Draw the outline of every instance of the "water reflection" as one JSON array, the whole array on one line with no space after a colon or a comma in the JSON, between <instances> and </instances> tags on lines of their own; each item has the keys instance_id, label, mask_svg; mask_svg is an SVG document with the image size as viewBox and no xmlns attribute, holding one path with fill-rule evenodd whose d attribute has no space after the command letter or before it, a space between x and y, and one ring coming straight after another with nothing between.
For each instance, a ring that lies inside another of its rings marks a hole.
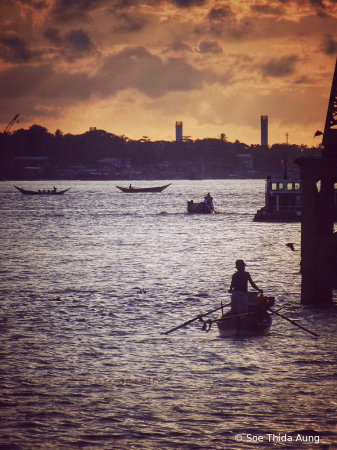
<instances>
[{"instance_id":1,"label":"water reflection","mask_svg":"<svg viewBox=\"0 0 337 450\"><path fill-rule=\"evenodd\" d=\"M1 302L0 325L2 334L1 371L2 406L5 410L2 444L12 448L39 449L54 448L186 448L251 448L253 444L246 441L248 434L259 435L302 432L321 435L320 445L308 442L292 448L316 448L325 442L336 448L336 399L333 389L335 378L336 314L334 309L316 311L300 306L299 252L291 252L284 246L289 241L300 247L299 224L265 224L252 222L253 215L263 203L263 180L210 181L174 181L168 190L151 197L124 195L108 182L74 183L70 194L59 198L30 198L21 196L7 183L2 183L1 260ZM219 338L215 327L207 334L202 333L198 322L167 336L161 333L186 320L228 301L228 289L235 261L244 258L257 284L276 298L278 307L288 303L283 312L321 334L318 340L280 319L275 319L270 336L236 340ZM186 201L210 191L220 215L194 216L185 215ZM236 433L245 436L241 443L234 440ZM261 445L271 446L265 439Z\"/></svg>"}]
</instances>

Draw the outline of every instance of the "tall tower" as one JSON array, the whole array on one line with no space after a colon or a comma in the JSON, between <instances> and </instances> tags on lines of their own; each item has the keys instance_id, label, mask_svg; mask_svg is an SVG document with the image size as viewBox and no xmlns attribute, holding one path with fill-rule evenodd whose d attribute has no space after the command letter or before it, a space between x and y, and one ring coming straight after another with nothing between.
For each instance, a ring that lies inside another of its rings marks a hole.
<instances>
[{"instance_id":1,"label":"tall tower","mask_svg":"<svg viewBox=\"0 0 337 450\"><path fill-rule=\"evenodd\" d=\"M261 145L264 146L268 146L268 116L266 115L262 115L261 118Z\"/></svg>"},{"instance_id":2,"label":"tall tower","mask_svg":"<svg viewBox=\"0 0 337 450\"><path fill-rule=\"evenodd\" d=\"M183 134L183 125L182 121L176 121L176 141L178 142L182 142Z\"/></svg>"}]
</instances>

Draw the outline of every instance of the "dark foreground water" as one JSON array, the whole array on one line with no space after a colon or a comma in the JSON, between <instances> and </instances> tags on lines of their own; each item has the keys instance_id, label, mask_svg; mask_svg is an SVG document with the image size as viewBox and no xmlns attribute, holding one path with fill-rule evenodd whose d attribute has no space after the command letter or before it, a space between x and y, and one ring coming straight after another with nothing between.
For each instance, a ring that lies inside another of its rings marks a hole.
<instances>
[{"instance_id":1,"label":"dark foreground water","mask_svg":"<svg viewBox=\"0 0 337 450\"><path fill-rule=\"evenodd\" d=\"M256 449L265 448L320 449L337 449L336 346L336 308L314 310L300 306L300 225L252 223L253 215L263 204L264 181L213 180L209 181L176 181L162 194L124 194L115 189L115 182L57 182L58 189L72 186L71 190L61 197L26 197L16 191L10 182L0 183L1 224L0 229L1 245L0 320L1 342L0 367L1 449L43 450L54 449ZM215 325L206 335L197 322L170 335L160 334L176 325L229 300L227 292L237 258L244 259L255 282L276 299L277 306L286 305L282 312L320 335L317 339L279 318L275 318L270 336L249 339L220 339ZM210 190L219 214L193 216L186 214L186 200L201 200ZM21 187L48 189L56 183L22 181ZM161 185L167 182L133 182L134 185ZM289 242L295 243L295 253L284 245Z\"/></svg>"}]
</instances>

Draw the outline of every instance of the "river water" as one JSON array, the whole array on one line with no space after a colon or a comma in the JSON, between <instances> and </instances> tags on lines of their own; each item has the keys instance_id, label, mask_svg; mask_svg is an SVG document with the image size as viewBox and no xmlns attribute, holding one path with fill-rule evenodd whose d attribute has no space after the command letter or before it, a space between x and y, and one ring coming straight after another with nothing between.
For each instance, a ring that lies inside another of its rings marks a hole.
<instances>
[{"instance_id":1,"label":"river water","mask_svg":"<svg viewBox=\"0 0 337 450\"><path fill-rule=\"evenodd\" d=\"M0 314L1 346L0 361L1 449L39 450L60 449L257 449L262 448L337 449L336 346L336 308L314 310L300 305L300 225L253 223L253 215L264 203L264 180L218 180L188 181L174 180L169 188L158 194L124 194L116 189L115 183L128 186L129 182L22 182L18 185L29 189L72 188L62 196L23 196L8 181L0 184L1 219L0 230L1 243ZM167 336L162 332L229 301L228 290L236 259L244 259L254 281L268 294L276 297L276 307L285 306L281 312L320 335L316 338L280 318L275 318L269 336L246 339L220 339L215 325L205 334L198 321ZM187 215L186 200L200 201L207 192L211 192L218 215ZM151 186L167 184L171 181L150 181L131 184ZM295 243L295 253L285 246L287 242Z\"/></svg>"}]
</instances>

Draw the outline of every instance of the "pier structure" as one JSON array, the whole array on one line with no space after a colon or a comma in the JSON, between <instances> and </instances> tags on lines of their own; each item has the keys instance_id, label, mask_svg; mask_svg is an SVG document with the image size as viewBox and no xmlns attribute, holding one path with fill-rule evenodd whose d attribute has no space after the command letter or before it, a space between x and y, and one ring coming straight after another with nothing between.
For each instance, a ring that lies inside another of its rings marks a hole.
<instances>
[{"instance_id":1,"label":"pier structure","mask_svg":"<svg viewBox=\"0 0 337 450\"><path fill-rule=\"evenodd\" d=\"M302 158L296 158L295 163L300 167L302 183L302 209L301 232L301 272L302 276L301 293L301 303L320 306L331 304L333 300L333 288L337 289L337 234L334 230L334 221L336 221L336 212L334 190L337 189L337 59L331 89L322 144L323 144L322 155Z\"/></svg>"}]
</instances>

